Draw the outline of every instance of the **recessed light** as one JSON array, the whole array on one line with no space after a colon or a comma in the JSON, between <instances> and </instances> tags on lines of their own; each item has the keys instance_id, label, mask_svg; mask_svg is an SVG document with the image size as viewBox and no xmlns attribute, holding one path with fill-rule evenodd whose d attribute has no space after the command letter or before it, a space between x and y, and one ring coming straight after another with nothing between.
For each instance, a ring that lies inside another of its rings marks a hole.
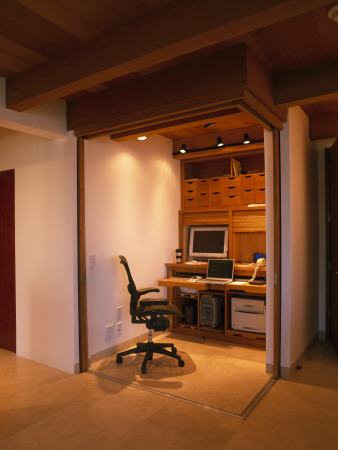
<instances>
[{"instance_id":1,"label":"recessed light","mask_svg":"<svg viewBox=\"0 0 338 450\"><path fill-rule=\"evenodd\" d=\"M136 138L141 141L148 139L147 138L147 136L143 135L145 136L140 136Z\"/></svg>"}]
</instances>

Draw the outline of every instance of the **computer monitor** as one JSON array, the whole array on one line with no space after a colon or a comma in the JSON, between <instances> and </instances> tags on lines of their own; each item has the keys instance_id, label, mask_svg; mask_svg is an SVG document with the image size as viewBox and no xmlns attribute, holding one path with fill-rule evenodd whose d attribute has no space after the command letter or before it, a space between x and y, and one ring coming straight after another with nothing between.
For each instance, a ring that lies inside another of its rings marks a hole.
<instances>
[{"instance_id":1,"label":"computer monitor","mask_svg":"<svg viewBox=\"0 0 338 450\"><path fill-rule=\"evenodd\" d=\"M220 226L214 227L211 226L207 227L191 227L190 231L189 246L189 257L192 258L198 257L203 258L207 258L211 257L216 258L227 258L228 254L228 226Z\"/></svg>"}]
</instances>

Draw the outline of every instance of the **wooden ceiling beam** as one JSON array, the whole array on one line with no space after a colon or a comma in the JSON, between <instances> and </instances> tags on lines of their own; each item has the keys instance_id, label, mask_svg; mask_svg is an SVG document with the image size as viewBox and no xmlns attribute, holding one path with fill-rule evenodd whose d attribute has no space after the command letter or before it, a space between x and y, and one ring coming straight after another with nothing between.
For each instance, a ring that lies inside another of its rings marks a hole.
<instances>
[{"instance_id":1,"label":"wooden ceiling beam","mask_svg":"<svg viewBox=\"0 0 338 450\"><path fill-rule=\"evenodd\" d=\"M42 103L74 93L122 76L163 62L208 46L216 44L271 24L282 21L330 3L326 0L267 0L263 1L241 0L176 0L138 20L116 28L110 32L86 42L77 49L65 54L57 56L53 59L8 78L7 83L7 107L19 111L34 107Z\"/></svg>"},{"instance_id":2,"label":"wooden ceiling beam","mask_svg":"<svg viewBox=\"0 0 338 450\"><path fill-rule=\"evenodd\" d=\"M309 67L294 71L277 75L274 80L274 101L276 105L287 107L301 105L338 98L338 60L313 67Z\"/></svg>"},{"instance_id":3,"label":"wooden ceiling beam","mask_svg":"<svg viewBox=\"0 0 338 450\"><path fill-rule=\"evenodd\" d=\"M309 118L309 135L311 140L325 139L330 138L338 138L338 114L327 114L323 115L314 116Z\"/></svg>"},{"instance_id":4,"label":"wooden ceiling beam","mask_svg":"<svg viewBox=\"0 0 338 450\"><path fill-rule=\"evenodd\" d=\"M124 131L149 124L167 122L169 117L173 120L182 119L185 115L190 116L202 113L209 113L215 110L225 109L224 104L240 98L243 94L243 89L247 84L247 50L245 45L239 45L215 54L204 56L158 72L126 82L101 92L67 102L68 130L75 130L76 136L87 136L99 132L114 133L122 130Z\"/></svg>"}]
</instances>

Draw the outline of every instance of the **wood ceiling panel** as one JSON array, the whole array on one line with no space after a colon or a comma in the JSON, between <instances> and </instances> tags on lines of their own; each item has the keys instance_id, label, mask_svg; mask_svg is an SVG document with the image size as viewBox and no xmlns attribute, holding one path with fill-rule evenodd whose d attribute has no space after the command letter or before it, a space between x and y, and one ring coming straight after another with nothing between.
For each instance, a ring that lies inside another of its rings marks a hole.
<instances>
[{"instance_id":1,"label":"wood ceiling panel","mask_svg":"<svg viewBox=\"0 0 338 450\"><path fill-rule=\"evenodd\" d=\"M55 25L81 40L84 41L88 40L96 36L102 32L99 28L95 27L92 23L84 18L76 11L60 1L54 0L51 2L47 2L44 0L18 0L19 3L50 22Z\"/></svg>"},{"instance_id":2,"label":"wood ceiling panel","mask_svg":"<svg viewBox=\"0 0 338 450\"><path fill-rule=\"evenodd\" d=\"M1 29L1 34L12 41L24 46L33 51L44 56L49 57L58 53L65 49L74 47L80 43L81 41L73 36L69 33L56 26L24 6L10 0L2 0L0 3Z\"/></svg>"}]
</instances>

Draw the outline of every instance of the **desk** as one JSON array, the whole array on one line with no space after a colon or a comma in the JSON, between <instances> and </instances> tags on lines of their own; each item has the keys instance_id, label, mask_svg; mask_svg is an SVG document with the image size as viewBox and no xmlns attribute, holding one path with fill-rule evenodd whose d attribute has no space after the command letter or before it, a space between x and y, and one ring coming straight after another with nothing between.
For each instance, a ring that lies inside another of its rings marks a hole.
<instances>
[{"instance_id":1,"label":"desk","mask_svg":"<svg viewBox=\"0 0 338 450\"><path fill-rule=\"evenodd\" d=\"M180 333L239 343L259 347L265 347L265 334L261 333L233 330L231 322L231 301L232 297L240 297L253 299L259 301L265 301L266 285L252 285L246 282L234 282L224 285L212 284L208 283L202 279L196 282L189 282L187 278L179 277L180 273L200 274L200 276L206 274L207 264L184 264L166 263L168 273L168 277L158 281L159 286L168 288L168 298L170 302L175 304L184 312L187 305L195 310L194 319L188 323L185 319L174 317L172 321L170 331ZM222 309L223 319L221 324L214 328L206 327L201 324L200 314L201 298L206 295L217 297L217 300L222 302ZM265 275L265 270L261 272L260 276ZM252 274L252 269L245 269ZM244 273L240 271L241 275Z\"/></svg>"}]
</instances>

